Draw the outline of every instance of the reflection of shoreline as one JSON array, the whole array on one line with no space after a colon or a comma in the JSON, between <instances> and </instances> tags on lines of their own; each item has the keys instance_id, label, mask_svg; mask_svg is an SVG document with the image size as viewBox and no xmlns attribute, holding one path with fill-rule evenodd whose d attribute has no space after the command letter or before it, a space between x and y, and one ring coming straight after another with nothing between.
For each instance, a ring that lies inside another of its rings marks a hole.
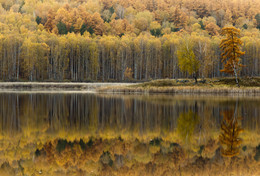
<instances>
[{"instance_id":1,"label":"reflection of shoreline","mask_svg":"<svg viewBox=\"0 0 260 176\"><path fill-rule=\"evenodd\" d=\"M98 88L98 92L102 93L119 94L117 93L130 94L135 93L142 94L146 94L161 93L179 95L209 95L235 96L239 95L239 96L244 94L244 96L259 96L260 94L260 88L258 87L248 87L244 88L228 87L205 87L183 86L179 86L159 87L133 87L123 86L119 86L117 87L103 87L99 89Z\"/></svg>"},{"instance_id":2,"label":"reflection of shoreline","mask_svg":"<svg viewBox=\"0 0 260 176\"><path fill-rule=\"evenodd\" d=\"M243 99L254 100L260 100L260 93L259 96L255 95L246 95L242 94L234 95L221 95L215 94L217 95L211 94L206 95L204 94L180 94L160 93L153 93L149 94L135 93L131 94L117 93L112 94L104 93L97 93L99 94L94 94L101 97L111 98L109 97L118 98L139 98L137 99L145 98L156 99L160 98L171 99L175 99L177 98L182 99L193 100L195 97L197 101L198 100L206 100L217 101L224 100L222 101L229 100L239 100Z\"/></svg>"},{"instance_id":3,"label":"reflection of shoreline","mask_svg":"<svg viewBox=\"0 0 260 176\"><path fill-rule=\"evenodd\" d=\"M94 94L99 97L110 98L121 98L119 99L132 98L139 99L148 97L152 99L163 98L171 99L176 98L191 99L191 100L195 98L198 100L202 100L209 99L212 101L229 100L238 100L236 99L243 100L241 99L250 100L260 100L260 95L243 94L229 95L231 94L226 95L216 94L182 94L160 93L151 93L147 94L139 93L131 93L127 94L118 92L119 93L99 93L93 90L54 90L56 89L50 90L52 89L44 90L19 90L5 89L1 89L0 91L0 95L3 94L7 94L20 95L24 94L26 95L33 94L31 95L49 94L56 95L54 94L61 95L66 94L71 95L76 94L81 95L90 94Z\"/></svg>"}]
</instances>

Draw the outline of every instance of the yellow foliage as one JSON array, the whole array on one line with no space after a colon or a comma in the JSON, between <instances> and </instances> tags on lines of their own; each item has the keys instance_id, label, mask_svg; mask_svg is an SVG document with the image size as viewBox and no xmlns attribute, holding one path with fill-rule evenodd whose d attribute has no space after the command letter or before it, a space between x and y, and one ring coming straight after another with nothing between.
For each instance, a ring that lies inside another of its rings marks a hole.
<instances>
[{"instance_id":1,"label":"yellow foliage","mask_svg":"<svg viewBox=\"0 0 260 176\"><path fill-rule=\"evenodd\" d=\"M239 71L239 68L243 66L241 63L240 58L240 56L244 55L245 53L240 50L240 46L242 45L242 41L238 38L240 35L240 30L233 27L227 27L222 29L222 35L226 35L226 38L221 41L220 47L223 51L222 55L221 53L222 58L222 62L225 62L224 69L220 71L222 71L228 73L232 73L232 74Z\"/></svg>"}]
</instances>

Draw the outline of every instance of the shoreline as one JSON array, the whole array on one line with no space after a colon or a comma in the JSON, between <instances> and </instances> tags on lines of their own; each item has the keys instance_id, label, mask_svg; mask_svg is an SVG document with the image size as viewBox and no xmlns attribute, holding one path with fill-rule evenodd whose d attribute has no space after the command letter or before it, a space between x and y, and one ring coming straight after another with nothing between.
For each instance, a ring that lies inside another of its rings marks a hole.
<instances>
[{"instance_id":1,"label":"shoreline","mask_svg":"<svg viewBox=\"0 0 260 176\"><path fill-rule=\"evenodd\" d=\"M189 95L193 94L202 95L255 95L260 95L260 87L249 87L241 86L240 88L232 86L223 86L195 85L172 85L162 86L158 85L144 86L143 85L148 83L121 83L119 82L115 83L103 82L85 83L63 82L62 83L56 82L0 82L0 93L13 93L17 92L26 93L79 93L94 93L117 94L185 94Z\"/></svg>"},{"instance_id":2,"label":"shoreline","mask_svg":"<svg viewBox=\"0 0 260 176\"><path fill-rule=\"evenodd\" d=\"M109 87L103 88L98 89L99 92L104 93L125 93L123 94L136 93L151 94L155 93L176 94L185 94L189 95L193 94L204 95L211 95L209 94L218 95L260 95L260 80L257 76L256 78L240 78L240 87L237 87L235 82L233 78L216 78L212 79L208 78L203 80L198 80L198 84L194 84L194 81L191 79L162 79L154 80L136 85L131 86Z\"/></svg>"}]
</instances>

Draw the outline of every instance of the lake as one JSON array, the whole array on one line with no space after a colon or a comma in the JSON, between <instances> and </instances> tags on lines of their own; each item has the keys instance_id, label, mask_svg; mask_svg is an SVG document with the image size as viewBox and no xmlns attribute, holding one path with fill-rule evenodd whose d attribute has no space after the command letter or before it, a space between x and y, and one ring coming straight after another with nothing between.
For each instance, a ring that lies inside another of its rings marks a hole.
<instances>
[{"instance_id":1,"label":"lake","mask_svg":"<svg viewBox=\"0 0 260 176\"><path fill-rule=\"evenodd\" d=\"M133 95L113 94L115 95L102 94L61 92L57 93L37 93L29 92L25 93L14 92L10 93L0 93L0 175L110 175L237 175L260 175L260 97L239 97L212 96L170 95L165 94L145 95L137 94Z\"/></svg>"}]
</instances>

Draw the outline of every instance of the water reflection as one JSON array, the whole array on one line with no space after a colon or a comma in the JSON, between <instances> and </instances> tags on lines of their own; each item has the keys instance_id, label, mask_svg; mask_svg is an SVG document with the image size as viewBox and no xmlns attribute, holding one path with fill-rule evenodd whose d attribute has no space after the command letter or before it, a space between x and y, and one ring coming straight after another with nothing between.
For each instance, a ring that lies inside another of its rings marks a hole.
<instances>
[{"instance_id":1,"label":"water reflection","mask_svg":"<svg viewBox=\"0 0 260 176\"><path fill-rule=\"evenodd\" d=\"M189 175L193 174L212 175L259 175L260 135L260 98L204 97L157 95L150 96L122 95L68 94L0 94L0 175L115 175Z\"/></svg>"},{"instance_id":2,"label":"water reflection","mask_svg":"<svg viewBox=\"0 0 260 176\"><path fill-rule=\"evenodd\" d=\"M190 110L187 112L182 113L179 115L178 122L177 131L182 140L186 142L186 143L190 143L190 142L195 130L195 128L199 122L199 115L198 117L197 113L193 112Z\"/></svg>"},{"instance_id":3,"label":"water reflection","mask_svg":"<svg viewBox=\"0 0 260 176\"><path fill-rule=\"evenodd\" d=\"M232 157L240 154L240 146L242 142L242 140L243 139L239 138L239 135L243 130L238 123L237 105L239 103L237 102L236 101L236 105L235 110L227 110L223 112L223 119L221 123L221 129L222 131L220 136L219 137L220 142L225 148L221 147L221 152L222 156L228 157Z\"/></svg>"}]
</instances>

